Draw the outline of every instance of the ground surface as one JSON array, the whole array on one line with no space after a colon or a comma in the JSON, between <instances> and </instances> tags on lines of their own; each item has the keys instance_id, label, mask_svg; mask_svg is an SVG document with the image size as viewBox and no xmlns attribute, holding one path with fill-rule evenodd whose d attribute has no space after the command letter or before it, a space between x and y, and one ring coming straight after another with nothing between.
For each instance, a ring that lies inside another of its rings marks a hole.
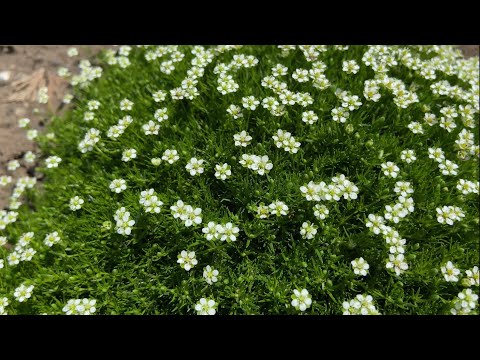
<instances>
[{"instance_id":1,"label":"ground surface","mask_svg":"<svg viewBox=\"0 0 480 360\"><path fill-rule=\"evenodd\" d=\"M10 79L5 83L0 82L0 175L9 174L15 179L24 176L34 174L34 163L28 167L21 159L26 151L36 151L34 143L26 138L24 129L20 129L17 125L18 120L25 117L30 119L32 128L41 129L52 113L59 110L61 100L67 89L67 82L55 76L58 68L62 66L69 68L71 72L78 73L77 66L80 59L91 56L107 46L102 45L22 45L4 46L0 45L0 71L10 71ZM41 105L36 102L35 96L38 89L45 81L49 82L50 100L48 106ZM479 56L479 45L462 45L460 46L466 57ZM12 187L0 187L0 210L8 204L8 200ZM14 172L7 171L6 164L13 159L19 159L22 166ZM71 58L67 56L67 49L71 46L79 48L79 56Z\"/></svg>"}]
</instances>

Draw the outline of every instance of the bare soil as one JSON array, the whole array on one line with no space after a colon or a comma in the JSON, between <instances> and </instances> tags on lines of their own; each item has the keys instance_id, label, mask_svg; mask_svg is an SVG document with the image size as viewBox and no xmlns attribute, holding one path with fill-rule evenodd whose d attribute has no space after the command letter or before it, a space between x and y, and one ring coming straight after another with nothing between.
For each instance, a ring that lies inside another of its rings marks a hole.
<instances>
[{"instance_id":1,"label":"bare soil","mask_svg":"<svg viewBox=\"0 0 480 360\"><path fill-rule=\"evenodd\" d=\"M13 182L20 177L34 174L35 164L26 164L21 160L25 152L38 150L34 143L26 138L26 130L18 127L18 120L25 117L31 120L30 127L41 130L53 113L58 111L61 100L68 87L68 82L56 76L57 69L62 66L69 68L72 73L78 73L77 65L80 59L86 58L109 46L104 45L18 45L6 46L0 45L0 71L10 71L11 75L9 80L3 85L0 79L0 175L6 174L12 176ZM48 105L40 105L35 99L38 87L48 84L50 100ZM6 208L12 189L12 185L0 188L0 209ZM479 45L459 45L465 56L470 57L479 55ZM22 166L13 172L7 171L7 162L13 159L18 159ZM71 58L67 56L67 48L74 46L79 50L79 56Z\"/></svg>"}]
</instances>

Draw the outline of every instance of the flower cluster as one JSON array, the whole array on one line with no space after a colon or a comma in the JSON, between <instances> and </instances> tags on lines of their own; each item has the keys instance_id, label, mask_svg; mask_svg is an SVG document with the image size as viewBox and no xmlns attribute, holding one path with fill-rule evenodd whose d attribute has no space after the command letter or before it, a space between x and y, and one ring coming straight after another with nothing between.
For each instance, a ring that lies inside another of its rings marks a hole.
<instances>
[{"instance_id":1,"label":"flower cluster","mask_svg":"<svg viewBox=\"0 0 480 360\"><path fill-rule=\"evenodd\" d=\"M436 208L437 216L437 221L442 224L447 223L445 224L452 225L453 225L455 221L461 221L465 216L465 215L462 209L456 206L444 206L440 208Z\"/></svg>"},{"instance_id":2,"label":"flower cluster","mask_svg":"<svg viewBox=\"0 0 480 360\"><path fill-rule=\"evenodd\" d=\"M205 227L201 229L204 235L207 240L218 239L222 241L231 241L235 242L239 232L239 228L230 222L219 224L215 222L210 221Z\"/></svg>"},{"instance_id":3,"label":"flower cluster","mask_svg":"<svg viewBox=\"0 0 480 360\"><path fill-rule=\"evenodd\" d=\"M301 143L296 141L296 139L292 136L290 132L285 131L281 129L278 129L276 134L272 136L273 139L277 148L282 148L287 152L294 154L297 153Z\"/></svg>"},{"instance_id":4,"label":"flower cluster","mask_svg":"<svg viewBox=\"0 0 480 360\"><path fill-rule=\"evenodd\" d=\"M242 166L257 172L257 174L262 175L267 174L273 167L272 163L267 155L262 156L258 156L253 154L242 154L241 159L239 162Z\"/></svg>"},{"instance_id":5,"label":"flower cluster","mask_svg":"<svg viewBox=\"0 0 480 360\"><path fill-rule=\"evenodd\" d=\"M185 204L182 200L178 200L175 205L170 206L171 211L174 218L178 218L183 221L185 226L189 227L193 225L198 225L202 223L202 215L201 217L202 209L200 208L196 208L194 209L191 205Z\"/></svg>"},{"instance_id":6,"label":"flower cluster","mask_svg":"<svg viewBox=\"0 0 480 360\"><path fill-rule=\"evenodd\" d=\"M373 296L369 295L358 294L356 297L349 301L345 301L342 305L343 309L343 315L378 315L380 314L376 308L373 302Z\"/></svg>"},{"instance_id":7,"label":"flower cluster","mask_svg":"<svg viewBox=\"0 0 480 360\"><path fill-rule=\"evenodd\" d=\"M127 236L131 234L132 228L135 223L135 219L134 221L130 216L130 212L127 211L125 207L120 207L116 212L114 216L114 220L116 221L116 227L115 229L117 233L122 235Z\"/></svg>"},{"instance_id":8,"label":"flower cluster","mask_svg":"<svg viewBox=\"0 0 480 360\"><path fill-rule=\"evenodd\" d=\"M316 183L312 181L300 187L300 190L307 201L320 201L324 200L331 201L339 201L342 197L347 200L352 200L357 199L359 188L342 174L332 177L332 182L328 185L324 182Z\"/></svg>"},{"instance_id":9,"label":"flower cluster","mask_svg":"<svg viewBox=\"0 0 480 360\"><path fill-rule=\"evenodd\" d=\"M163 203L162 201L158 199L158 195L155 191L154 189L149 189L141 192L140 197L139 203L143 206L146 213L160 213Z\"/></svg>"},{"instance_id":10,"label":"flower cluster","mask_svg":"<svg viewBox=\"0 0 480 360\"><path fill-rule=\"evenodd\" d=\"M128 115L127 115L122 118L118 120L117 124L110 127L107 132L107 137L113 140L114 140L120 137L125 131L128 127L133 121L132 117Z\"/></svg>"},{"instance_id":11,"label":"flower cluster","mask_svg":"<svg viewBox=\"0 0 480 360\"><path fill-rule=\"evenodd\" d=\"M79 143L78 148L82 153L85 153L93 150L93 148L100 140L100 132L98 129L92 128L90 129L89 129L85 135L83 140Z\"/></svg>"},{"instance_id":12,"label":"flower cluster","mask_svg":"<svg viewBox=\"0 0 480 360\"><path fill-rule=\"evenodd\" d=\"M84 299L73 299L69 300L62 310L66 315L93 315L96 311L96 300L94 299L82 298Z\"/></svg>"},{"instance_id":13,"label":"flower cluster","mask_svg":"<svg viewBox=\"0 0 480 360\"><path fill-rule=\"evenodd\" d=\"M472 315L476 314L475 309L478 305L478 294L473 293L472 289L465 289L458 294L457 298L453 300L453 306L450 311L454 315L466 315L470 314Z\"/></svg>"}]
</instances>

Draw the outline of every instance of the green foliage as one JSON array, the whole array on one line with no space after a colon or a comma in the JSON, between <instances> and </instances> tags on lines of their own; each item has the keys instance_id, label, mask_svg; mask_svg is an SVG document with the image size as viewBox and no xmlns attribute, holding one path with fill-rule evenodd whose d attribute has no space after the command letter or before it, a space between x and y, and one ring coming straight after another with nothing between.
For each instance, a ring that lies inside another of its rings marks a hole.
<instances>
[{"instance_id":1,"label":"green foliage","mask_svg":"<svg viewBox=\"0 0 480 360\"><path fill-rule=\"evenodd\" d=\"M3 234L14 244L23 232L34 231L33 247L38 251L32 260L11 266L7 263L8 249L0 248L0 258L5 259L5 268L0 270L0 295L9 297L8 314L60 314L69 299L86 298L97 299L97 314L193 314L199 298L213 298L218 304L218 314L299 314L290 304L293 289L308 289L313 301L306 314L342 314L342 303L360 294L371 294L381 314L448 314L454 297L464 288L460 283L446 282L439 268L450 260L463 272L479 264L478 194L463 195L455 188L459 178L478 182L478 157L460 161L454 144L462 125L450 133L440 127L423 124L424 134L413 134L406 126L413 121L422 122L426 106L439 117L440 107L467 103L431 93L430 84L443 80L468 89L466 81L437 71L437 79L429 81L399 62L387 75L402 80L408 89L415 90L420 100L403 110L394 104L391 92L381 87L379 102L367 101L363 95L364 81L375 77L375 72L361 61L367 46L353 46L342 52L330 46L318 58L328 66L324 72L332 85L323 91L290 78L296 68L311 69L312 65L298 48L284 57L276 46L247 46L217 55L198 82L199 97L174 101L169 94L164 102L155 103L152 92L179 87L191 65L191 45L177 48L186 56L169 75L159 71L162 60L146 61L145 54L150 48L133 48L129 56L131 64L126 68L107 64L108 56L97 60L104 69L102 77L84 88L76 88L74 110L53 120L48 130L55 133L55 140L40 137L42 153L63 158L58 168L37 168L47 175L40 189L27 190L28 206L22 205L16 222L6 227ZM397 181L409 181L414 189L415 211L396 224L390 223L407 241L404 254L410 269L398 276L385 268L389 252L382 235L374 235L365 225L369 214L384 215L385 205L394 204L398 196L393 190ZM242 107L242 97L253 95L259 100L276 94L260 84L278 62L288 67L289 74L283 78L292 92L309 92L315 102L308 106L288 106L286 115L276 117L260 105L253 111L242 109L243 117L235 120L226 110L232 104ZM342 173L359 188L357 200L321 201L331 212L325 220L317 220L313 214L314 201L307 201L299 189L310 181L331 183L331 178ZM212 69L221 62L229 63L237 53L256 56L258 66L231 72L240 89L222 96L216 89L218 76ZM363 106L351 112L346 124L332 121L331 110L341 104L335 93L338 88L359 96ZM210 221L235 224L241 230L236 241L206 240L201 230ZM178 199L202 209L202 225L187 227L172 215L170 208ZM274 168L264 177L239 165L243 153L269 156ZM436 162L428 157L428 147L442 147L446 157L459 165L458 176L443 176ZM276 147L272 137L279 128L290 132L302 144L295 155ZM288 216L255 217L254 206L268 203L280 200L289 206ZM446 205L459 206L466 216L452 226L437 222L436 208ZM125 207L135 221L130 237L116 234L114 214L119 207ZM139 201L141 191L153 188L164 204L159 214L146 213ZM159 135L145 135L141 126L151 120L156 110L167 106L169 118L160 124ZM82 154L77 147L90 127L101 131L101 139L91 152ZM108 129L128 113L134 121L117 140L106 137ZM195 251L198 264L187 272L176 261L181 250ZM21 304L13 298L14 289L23 283L35 285L32 297ZM176 149L181 159L173 164L152 165L151 158L160 158L166 149ZM205 173L192 177L184 167L192 156L204 160ZM367 277L354 275L350 261L361 256L371 265ZM246 148L234 146L233 135L245 129L254 138ZM233 175L225 181L215 178L215 164L229 163ZM317 224L318 232L312 240L299 236L303 221ZM384 175L379 165L388 161L398 164L400 171L396 179ZM203 268L209 264L219 272L218 282L210 285L203 279ZM93 121L83 121L89 99L101 102ZM437 55L426 47L408 47L413 55L425 60ZM342 72L342 61L355 59L361 70L355 75ZM49 248L42 243L46 234L57 230L63 240ZM126 179L127 189L119 195L109 190L111 180ZM409 165L399 158L403 149L413 149L418 159ZM302 121L302 111L313 110L320 119L311 126ZM81 210L71 212L68 201L77 195L86 200ZM138 157L128 162L121 161L123 149L136 148ZM120 111L119 102L126 97L135 103L131 111Z\"/></svg>"}]
</instances>

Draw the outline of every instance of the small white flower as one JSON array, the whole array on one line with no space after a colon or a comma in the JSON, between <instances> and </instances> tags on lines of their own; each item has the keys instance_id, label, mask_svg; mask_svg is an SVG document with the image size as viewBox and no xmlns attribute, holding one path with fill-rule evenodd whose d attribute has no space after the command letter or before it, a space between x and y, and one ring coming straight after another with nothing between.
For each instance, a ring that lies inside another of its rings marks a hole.
<instances>
[{"instance_id":1,"label":"small white flower","mask_svg":"<svg viewBox=\"0 0 480 360\"><path fill-rule=\"evenodd\" d=\"M79 53L78 54L78 49L74 47L70 47L67 51L67 55L70 57L74 57L78 55Z\"/></svg>"},{"instance_id":2,"label":"small white flower","mask_svg":"<svg viewBox=\"0 0 480 360\"><path fill-rule=\"evenodd\" d=\"M227 163L225 163L221 165L220 164L216 164L215 169L215 177L218 179L225 180L232 175L231 168Z\"/></svg>"},{"instance_id":3,"label":"small white flower","mask_svg":"<svg viewBox=\"0 0 480 360\"><path fill-rule=\"evenodd\" d=\"M359 258L357 258L352 261L351 262L354 272L354 274L363 276L367 276L367 273L369 268L369 264L361 257Z\"/></svg>"},{"instance_id":4,"label":"small white flower","mask_svg":"<svg viewBox=\"0 0 480 360\"><path fill-rule=\"evenodd\" d=\"M72 211L76 211L80 209L84 203L84 200L78 196L76 196L71 199L70 200L69 206Z\"/></svg>"},{"instance_id":5,"label":"small white flower","mask_svg":"<svg viewBox=\"0 0 480 360\"><path fill-rule=\"evenodd\" d=\"M252 137L245 131L241 131L240 133L234 134L235 147L236 146L240 146L245 147L249 145L252 139Z\"/></svg>"},{"instance_id":6,"label":"small white flower","mask_svg":"<svg viewBox=\"0 0 480 360\"><path fill-rule=\"evenodd\" d=\"M45 161L47 168L57 168L59 164L62 160L60 157L56 156L49 156Z\"/></svg>"},{"instance_id":7,"label":"small white flower","mask_svg":"<svg viewBox=\"0 0 480 360\"><path fill-rule=\"evenodd\" d=\"M422 127L421 123L417 122L410 122L407 127L413 132L411 133L418 134L423 134L424 132L423 128Z\"/></svg>"},{"instance_id":8,"label":"small white flower","mask_svg":"<svg viewBox=\"0 0 480 360\"><path fill-rule=\"evenodd\" d=\"M450 260L446 264L441 267L441 271L444 276L446 282L458 282L459 278L458 275L460 275L461 271L457 268L454 265Z\"/></svg>"},{"instance_id":9,"label":"small white flower","mask_svg":"<svg viewBox=\"0 0 480 360\"><path fill-rule=\"evenodd\" d=\"M444 153L442 149L440 148L428 148L429 156L430 159L434 159L436 161L440 163L444 161L445 159Z\"/></svg>"},{"instance_id":10,"label":"small white flower","mask_svg":"<svg viewBox=\"0 0 480 360\"><path fill-rule=\"evenodd\" d=\"M55 232L50 233L45 236L44 243L46 246L51 247L55 244L59 242L60 242L61 239L57 231L53 231Z\"/></svg>"},{"instance_id":11,"label":"small white flower","mask_svg":"<svg viewBox=\"0 0 480 360\"><path fill-rule=\"evenodd\" d=\"M369 220L366 224L367 227L375 234L380 234L381 230L384 225L384 219L382 216L378 216L373 214L369 214L368 216L368 220Z\"/></svg>"},{"instance_id":12,"label":"small white flower","mask_svg":"<svg viewBox=\"0 0 480 360\"><path fill-rule=\"evenodd\" d=\"M160 123L168 119L169 118L168 113L167 115L168 109L166 108L160 108L162 109L157 109L154 114L154 118Z\"/></svg>"},{"instance_id":13,"label":"small white flower","mask_svg":"<svg viewBox=\"0 0 480 360\"><path fill-rule=\"evenodd\" d=\"M198 262L195 257L195 252L193 251L188 252L184 250L177 256L178 258L177 263L179 263L182 268L187 271L188 271L198 263Z\"/></svg>"},{"instance_id":14,"label":"small white flower","mask_svg":"<svg viewBox=\"0 0 480 360\"><path fill-rule=\"evenodd\" d=\"M412 150L406 149L408 150L403 150L401 153L401 160L409 164L415 161L418 158L416 158L414 150Z\"/></svg>"},{"instance_id":15,"label":"small white flower","mask_svg":"<svg viewBox=\"0 0 480 360\"><path fill-rule=\"evenodd\" d=\"M307 290L305 289L300 290L296 288L293 292L291 304L294 308L303 312L308 308L311 306L312 302L311 296Z\"/></svg>"},{"instance_id":16,"label":"small white flower","mask_svg":"<svg viewBox=\"0 0 480 360\"><path fill-rule=\"evenodd\" d=\"M126 182L124 179L115 179L110 183L109 187L111 191L117 193L121 193L122 191L126 190L127 187Z\"/></svg>"},{"instance_id":17,"label":"small white flower","mask_svg":"<svg viewBox=\"0 0 480 360\"><path fill-rule=\"evenodd\" d=\"M31 151L27 151L24 155L24 157L23 158L26 163L34 163L35 159L36 159L36 155Z\"/></svg>"},{"instance_id":18,"label":"small white flower","mask_svg":"<svg viewBox=\"0 0 480 360\"><path fill-rule=\"evenodd\" d=\"M302 121L310 125L313 125L318 120L318 116L312 111L302 112Z\"/></svg>"},{"instance_id":19,"label":"small white flower","mask_svg":"<svg viewBox=\"0 0 480 360\"><path fill-rule=\"evenodd\" d=\"M196 309L198 315L215 315L216 313L216 308L218 305L213 299L201 298L197 304L195 306L195 311Z\"/></svg>"},{"instance_id":20,"label":"small white flower","mask_svg":"<svg viewBox=\"0 0 480 360\"><path fill-rule=\"evenodd\" d=\"M206 227L202 228L202 232L203 232L207 240L209 241L213 239L218 239L220 234L219 233L217 230L217 223L210 221L207 225Z\"/></svg>"},{"instance_id":21,"label":"small white flower","mask_svg":"<svg viewBox=\"0 0 480 360\"><path fill-rule=\"evenodd\" d=\"M476 286L478 287L480 283L479 280L479 270L478 266L474 266L471 270L466 270L465 272L467 276L467 281L469 282L470 286Z\"/></svg>"},{"instance_id":22,"label":"small white flower","mask_svg":"<svg viewBox=\"0 0 480 360\"><path fill-rule=\"evenodd\" d=\"M247 97L243 97L242 99L242 103L243 107L252 111L256 109L256 107L261 103L253 96L249 96Z\"/></svg>"},{"instance_id":23,"label":"small white flower","mask_svg":"<svg viewBox=\"0 0 480 360\"><path fill-rule=\"evenodd\" d=\"M162 160L168 162L168 164L172 164L178 160L179 160L179 158L177 150L171 149L166 149L162 156Z\"/></svg>"},{"instance_id":24,"label":"small white flower","mask_svg":"<svg viewBox=\"0 0 480 360\"><path fill-rule=\"evenodd\" d=\"M19 302L23 302L31 297L34 287L35 286L31 285L27 287L25 284L21 284L20 286L15 289L14 296Z\"/></svg>"},{"instance_id":25,"label":"small white flower","mask_svg":"<svg viewBox=\"0 0 480 360\"><path fill-rule=\"evenodd\" d=\"M383 163L382 162L381 167L385 175L389 177L396 178L400 170L396 164L392 162L386 162L388 163Z\"/></svg>"},{"instance_id":26,"label":"small white flower","mask_svg":"<svg viewBox=\"0 0 480 360\"><path fill-rule=\"evenodd\" d=\"M153 94L152 96L155 102L161 102L165 101L167 94L168 93L162 90L159 90L154 93Z\"/></svg>"},{"instance_id":27,"label":"small white flower","mask_svg":"<svg viewBox=\"0 0 480 360\"><path fill-rule=\"evenodd\" d=\"M408 269L408 265L404 260L404 256L401 252L400 254L393 255L395 254L389 254L389 260L386 265L387 270L388 269L393 269L395 272L397 276L404 272L404 271Z\"/></svg>"},{"instance_id":28,"label":"small white flower","mask_svg":"<svg viewBox=\"0 0 480 360\"><path fill-rule=\"evenodd\" d=\"M243 117L243 115L241 111L241 108L233 104L232 105L231 104L227 110L227 112L235 119L239 119L237 118Z\"/></svg>"},{"instance_id":29,"label":"small white flower","mask_svg":"<svg viewBox=\"0 0 480 360\"><path fill-rule=\"evenodd\" d=\"M289 208L288 207L284 202L277 200L269 205L270 213L274 215L280 216L283 215L287 215L288 213Z\"/></svg>"},{"instance_id":30,"label":"small white flower","mask_svg":"<svg viewBox=\"0 0 480 360\"><path fill-rule=\"evenodd\" d=\"M27 139L32 141L37 138L38 135L38 131L35 129L31 129L27 131L26 135Z\"/></svg>"},{"instance_id":31,"label":"small white flower","mask_svg":"<svg viewBox=\"0 0 480 360\"><path fill-rule=\"evenodd\" d=\"M355 60L351 60L349 61L344 61L342 64L342 70L348 74L356 74L360 68L360 67Z\"/></svg>"},{"instance_id":32,"label":"small white flower","mask_svg":"<svg viewBox=\"0 0 480 360\"><path fill-rule=\"evenodd\" d=\"M0 176L0 186L5 186L11 183L12 181L12 177L10 176L9 176L4 175Z\"/></svg>"},{"instance_id":33,"label":"small white flower","mask_svg":"<svg viewBox=\"0 0 480 360\"><path fill-rule=\"evenodd\" d=\"M142 126L143 132L144 130L145 135L158 135L159 130L160 128L159 124L156 123L151 120L149 122L143 125Z\"/></svg>"},{"instance_id":34,"label":"small white flower","mask_svg":"<svg viewBox=\"0 0 480 360\"><path fill-rule=\"evenodd\" d=\"M239 232L239 228L234 225L230 222L229 222L225 224L220 224L216 225L216 230L218 234L217 237L222 241L226 241L226 240L234 242L234 240L235 242Z\"/></svg>"},{"instance_id":35,"label":"small white flower","mask_svg":"<svg viewBox=\"0 0 480 360\"><path fill-rule=\"evenodd\" d=\"M194 157L190 159L190 160L185 167L188 172L193 176L202 174L204 172L204 168L203 166L204 160L202 159L198 160L198 159Z\"/></svg>"},{"instance_id":36,"label":"small white flower","mask_svg":"<svg viewBox=\"0 0 480 360\"><path fill-rule=\"evenodd\" d=\"M446 160L443 162L439 163L439 165L438 166L441 171L443 175L456 175L458 174L457 170L459 166L451 161L450 160Z\"/></svg>"},{"instance_id":37,"label":"small white flower","mask_svg":"<svg viewBox=\"0 0 480 360\"><path fill-rule=\"evenodd\" d=\"M308 222L303 222L300 232L301 235L303 239L310 239L314 238L317 233L317 231L318 227L310 222L311 221L306 221Z\"/></svg>"},{"instance_id":38,"label":"small white flower","mask_svg":"<svg viewBox=\"0 0 480 360\"><path fill-rule=\"evenodd\" d=\"M346 121L349 117L349 110L343 107L338 107L331 110L332 119L335 121L343 123L347 122Z\"/></svg>"},{"instance_id":39,"label":"small white flower","mask_svg":"<svg viewBox=\"0 0 480 360\"><path fill-rule=\"evenodd\" d=\"M10 171L14 171L21 166L18 160L12 160L7 163L7 170Z\"/></svg>"},{"instance_id":40,"label":"small white flower","mask_svg":"<svg viewBox=\"0 0 480 360\"><path fill-rule=\"evenodd\" d=\"M122 99L120 103L120 109L123 111L128 111L132 110L134 103L128 99Z\"/></svg>"},{"instance_id":41,"label":"small white flower","mask_svg":"<svg viewBox=\"0 0 480 360\"><path fill-rule=\"evenodd\" d=\"M327 216L328 217L329 212L328 208L324 205L316 204L313 208L315 217L320 220L324 220Z\"/></svg>"},{"instance_id":42,"label":"small white flower","mask_svg":"<svg viewBox=\"0 0 480 360\"><path fill-rule=\"evenodd\" d=\"M31 261L33 257L36 253L36 252L37 251L32 248L28 248L23 251L21 255L21 261Z\"/></svg>"},{"instance_id":43,"label":"small white flower","mask_svg":"<svg viewBox=\"0 0 480 360\"><path fill-rule=\"evenodd\" d=\"M127 162L137 157L137 153L135 149L127 149L123 151L122 156L122 161Z\"/></svg>"},{"instance_id":44,"label":"small white flower","mask_svg":"<svg viewBox=\"0 0 480 360\"><path fill-rule=\"evenodd\" d=\"M216 282L217 282L217 277L219 274L218 270L211 268L210 264L209 266L208 264L204 269L203 274L203 276L208 284L210 284L210 285Z\"/></svg>"},{"instance_id":45,"label":"small white flower","mask_svg":"<svg viewBox=\"0 0 480 360\"><path fill-rule=\"evenodd\" d=\"M18 121L18 125L20 128L24 128L27 127L30 122L30 119L27 118L23 118Z\"/></svg>"}]
</instances>

